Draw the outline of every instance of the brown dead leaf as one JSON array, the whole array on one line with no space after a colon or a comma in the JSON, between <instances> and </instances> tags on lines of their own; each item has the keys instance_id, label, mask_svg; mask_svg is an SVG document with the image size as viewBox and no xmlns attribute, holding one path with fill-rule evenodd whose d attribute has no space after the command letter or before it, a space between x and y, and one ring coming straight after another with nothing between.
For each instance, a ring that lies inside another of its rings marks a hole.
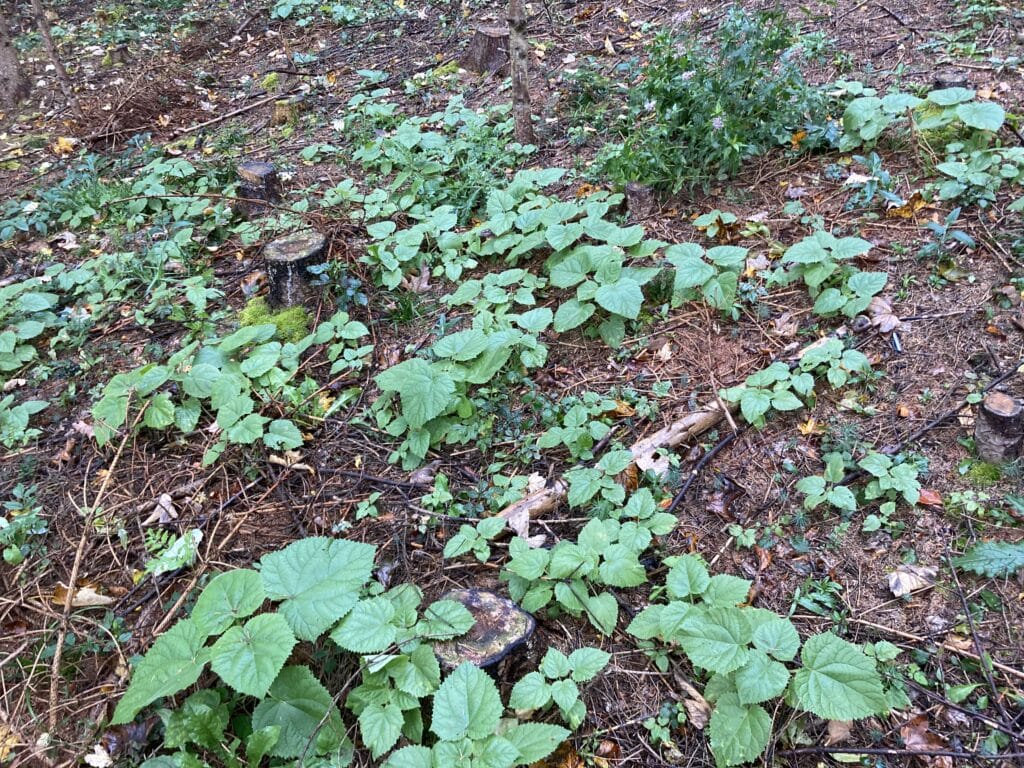
<instances>
[{"instance_id":1,"label":"brown dead leaf","mask_svg":"<svg viewBox=\"0 0 1024 768\"><path fill-rule=\"evenodd\" d=\"M942 750L946 749L946 741L940 736L929 730L929 723L927 715L922 713L911 718L900 730L900 735L906 748L911 751L920 752ZM917 759L930 768L953 768L952 758L948 756L921 756Z\"/></svg>"},{"instance_id":2,"label":"brown dead leaf","mask_svg":"<svg viewBox=\"0 0 1024 768\"><path fill-rule=\"evenodd\" d=\"M934 586L934 581L938 571L935 566L925 566L904 564L888 575L888 585L890 590L895 597L901 597Z\"/></svg>"},{"instance_id":3,"label":"brown dead leaf","mask_svg":"<svg viewBox=\"0 0 1024 768\"><path fill-rule=\"evenodd\" d=\"M833 746L842 743L851 737L852 721L830 720L828 722L827 736L825 742L825 746Z\"/></svg>"},{"instance_id":4,"label":"brown dead leaf","mask_svg":"<svg viewBox=\"0 0 1024 768\"><path fill-rule=\"evenodd\" d=\"M800 434L804 436L812 436L824 434L827 431L825 425L821 424L815 419L812 417L797 425L797 428Z\"/></svg>"},{"instance_id":5,"label":"brown dead leaf","mask_svg":"<svg viewBox=\"0 0 1024 768\"><path fill-rule=\"evenodd\" d=\"M67 156L73 153L78 142L75 138L65 137L58 137L51 147L52 151L56 154L61 157Z\"/></svg>"},{"instance_id":6,"label":"brown dead leaf","mask_svg":"<svg viewBox=\"0 0 1024 768\"><path fill-rule=\"evenodd\" d=\"M615 407L605 412L601 415L608 416L613 416L617 418L629 418L635 415L635 408L625 401L619 400L614 400Z\"/></svg>"},{"instance_id":7,"label":"brown dead leaf","mask_svg":"<svg viewBox=\"0 0 1024 768\"><path fill-rule=\"evenodd\" d=\"M71 598L71 607L77 608L82 607L93 607L110 605L116 598L108 595L103 595L98 592L98 585L89 583L80 583L79 587L75 590ZM58 584L54 589L51 599L53 603L63 606L67 600L68 590L64 585Z\"/></svg>"},{"instance_id":8,"label":"brown dead leaf","mask_svg":"<svg viewBox=\"0 0 1024 768\"><path fill-rule=\"evenodd\" d=\"M791 146L793 150L798 150L802 142L808 136L807 131L801 129L793 133L790 138Z\"/></svg>"},{"instance_id":9,"label":"brown dead leaf","mask_svg":"<svg viewBox=\"0 0 1024 768\"><path fill-rule=\"evenodd\" d=\"M782 338L791 338L795 336L799 327L799 318L795 316L793 312L788 311L777 317L772 320L772 330L774 334Z\"/></svg>"},{"instance_id":10,"label":"brown dead leaf","mask_svg":"<svg viewBox=\"0 0 1024 768\"><path fill-rule=\"evenodd\" d=\"M4 723L0 722L0 763L5 762L15 747L20 746L21 742L11 728Z\"/></svg>"},{"instance_id":11,"label":"brown dead leaf","mask_svg":"<svg viewBox=\"0 0 1024 768\"><path fill-rule=\"evenodd\" d=\"M902 323L894 312L891 303L886 299L880 296L874 296L869 304L867 312L872 324L884 333L888 333L898 329L902 326Z\"/></svg>"},{"instance_id":12,"label":"brown dead leaf","mask_svg":"<svg viewBox=\"0 0 1024 768\"><path fill-rule=\"evenodd\" d=\"M628 465L618 478L621 483L626 489L629 494L634 491L639 487L640 471L638 467L638 463L634 462Z\"/></svg>"},{"instance_id":13,"label":"brown dead leaf","mask_svg":"<svg viewBox=\"0 0 1024 768\"><path fill-rule=\"evenodd\" d=\"M698 690L678 673L673 676L676 683L687 695L683 700L683 705L687 712L688 722L698 730L702 730L706 727L710 717L711 706Z\"/></svg>"},{"instance_id":14,"label":"brown dead leaf","mask_svg":"<svg viewBox=\"0 0 1024 768\"><path fill-rule=\"evenodd\" d=\"M918 503L923 506L935 507L942 508L944 505L942 497L938 492L930 489L921 489L919 495Z\"/></svg>"},{"instance_id":15,"label":"brown dead leaf","mask_svg":"<svg viewBox=\"0 0 1024 768\"><path fill-rule=\"evenodd\" d=\"M913 414L913 410L906 404L901 403L896 406L896 413L897 417L902 418L910 418Z\"/></svg>"},{"instance_id":16,"label":"brown dead leaf","mask_svg":"<svg viewBox=\"0 0 1024 768\"><path fill-rule=\"evenodd\" d=\"M919 211L928 207L928 203L924 198L921 191L918 190L913 192L907 200L902 203L890 202L887 206L886 216L890 218L897 218L910 219L915 217Z\"/></svg>"},{"instance_id":17,"label":"brown dead leaf","mask_svg":"<svg viewBox=\"0 0 1024 768\"><path fill-rule=\"evenodd\" d=\"M593 760L594 764L598 768L610 768L611 765L618 762L621 758L621 749L619 745L616 741L609 739L603 739L599 744L595 751Z\"/></svg>"}]
</instances>

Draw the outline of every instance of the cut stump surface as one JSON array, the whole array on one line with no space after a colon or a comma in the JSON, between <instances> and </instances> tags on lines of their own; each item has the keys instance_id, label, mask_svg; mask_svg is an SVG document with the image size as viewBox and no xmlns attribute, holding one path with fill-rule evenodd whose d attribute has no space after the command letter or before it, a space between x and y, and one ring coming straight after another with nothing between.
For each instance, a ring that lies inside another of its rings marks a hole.
<instances>
[{"instance_id":1,"label":"cut stump surface","mask_svg":"<svg viewBox=\"0 0 1024 768\"><path fill-rule=\"evenodd\" d=\"M435 652L443 667L453 669L467 661L480 668L487 668L499 663L531 637L535 628L535 619L510 600L490 591L474 589L459 589L443 594L441 599L453 600L465 606L476 621L471 630L464 636L436 645Z\"/></svg>"}]
</instances>

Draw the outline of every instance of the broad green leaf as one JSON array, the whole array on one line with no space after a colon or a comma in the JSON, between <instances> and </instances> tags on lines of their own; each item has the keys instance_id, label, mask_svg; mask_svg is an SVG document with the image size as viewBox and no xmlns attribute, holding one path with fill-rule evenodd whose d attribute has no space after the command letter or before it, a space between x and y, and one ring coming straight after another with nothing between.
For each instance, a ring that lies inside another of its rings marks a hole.
<instances>
[{"instance_id":1,"label":"broad green leaf","mask_svg":"<svg viewBox=\"0 0 1024 768\"><path fill-rule=\"evenodd\" d=\"M249 569L236 569L219 574L213 578L200 594L192 613L192 619L203 633L210 635L216 635L221 633L236 621L252 615L262 604L266 597L260 576L256 571Z\"/></svg>"},{"instance_id":2,"label":"broad green leaf","mask_svg":"<svg viewBox=\"0 0 1024 768\"><path fill-rule=\"evenodd\" d=\"M566 224L556 223L548 227L545 233L545 239L554 251L561 251L566 249L578 240L583 235L584 227L579 223L572 223Z\"/></svg>"},{"instance_id":3,"label":"broad green leaf","mask_svg":"<svg viewBox=\"0 0 1024 768\"><path fill-rule=\"evenodd\" d=\"M752 631L748 621L739 608L715 607L703 612L690 614L683 623L680 643L693 665L722 674L730 673L746 663L748 655L747 646L751 642Z\"/></svg>"},{"instance_id":4,"label":"broad green leaf","mask_svg":"<svg viewBox=\"0 0 1024 768\"><path fill-rule=\"evenodd\" d=\"M589 597L586 601L586 611L592 624L605 635L611 635L614 631L618 617L618 604L613 595L607 592L603 592L597 595Z\"/></svg>"},{"instance_id":5,"label":"broad green leaf","mask_svg":"<svg viewBox=\"0 0 1024 768\"><path fill-rule=\"evenodd\" d=\"M651 605L644 609L636 615L627 628L628 633L642 640L650 640L659 637L661 633L661 616L664 606L660 605Z\"/></svg>"},{"instance_id":6,"label":"broad green leaf","mask_svg":"<svg viewBox=\"0 0 1024 768\"><path fill-rule=\"evenodd\" d=\"M231 443L250 445L260 438L264 433L264 426L268 420L267 418L255 413L249 413L228 427L225 434ZM224 413L223 409L217 414L220 419L220 413Z\"/></svg>"},{"instance_id":7,"label":"broad green leaf","mask_svg":"<svg viewBox=\"0 0 1024 768\"><path fill-rule=\"evenodd\" d=\"M424 612L419 628L421 636L431 639L440 640L449 639L463 635L473 627L475 620L467 608L462 604L453 600L441 600L433 602Z\"/></svg>"},{"instance_id":8,"label":"broad green leaf","mask_svg":"<svg viewBox=\"0 0 1024 768\"><path fill-rule=\"evenodd\" d=\"M395 615L395 606L386 597L375 597L362 600L355 604L342 622L330 633L330 637L341 647L353 652L362 654L385 651L396 639L396 628L390 623Z\"/></svg>"},{"instance_id":9,"label":"broad green leaf","mask_svg":"<svg viewBox=\"0 0 1024 768\"><path fill-rule=\"evenodd\" d=\"M421 359L414 357L388 369L374 378L382 390L397 392L400 396L403 416L410 426L417 429L425 426L429 421L443 413L453 402L456 386L451 376Z\"/></svg>"},{"instance_id":10,"label":"broad green leaf","mask_svg":"<svg viewBox=\"0 0 1024 768\"><path fill-rule=\"evenodd\" d=\"M782 661L790 661L795 657L800 645L800 638L794 626L788 619L776 618L760 624L753 630L753 643L756 648Z\"/></svg>"},{"instance_id":11,"label":"broad green leaf","mask_svg":"<svg viewBox=\"0 0 1024 768\"><path fill-rule=\"evenodd\" d=\"M521 314L516 319L516 323L524 330L536 334L543 332L553 322L553 314L550 308L544 307L540 307Z\"/></svg>"},{"instance_id":12,"label":"broad green leaf","mask_svg":"<svg viewBox=\"0 0 1024 768\"><path fill-rule=\"evenodd\" d=\"M523 723L515 726L504 732L503 736L514 745L519 752L519 764L531 764L541 760L549 755L563 742L570 736L570 732L564 728L554 725L535 723Z\"/></svg>"},{"instance_id":13,"label":"broad green leaf","mask_svg":"<svg viewBox=\"0 0 1024 768\"><path fill-rule=\"evenodd\" d=\"M568 660L572 670L571 678L577 682L586 682L593 679L603 670L612 657L608 652L595 648L581 648L570 653Z\"/></svg>"},{"instance_id":14,"label":"broad green leaf","mask_svg":"<svg viewBox=\"0 0 1024 768\"><path fill-rule=\"evenodd\" d=\"M718 766L731 766L754 761L761 755L767 746L771 730L771 718L761 706L745 706L740 703L737 694L727 693L719 698L709 720L708 731L712 750Z\"/></svg>"},{"instance_id":15,"label":"broad green leaf","mask_svg":"<svg viewBox=\"0 0 1024 768\"><path fill-rule=\"evenodd\" d=\"M763 423L763 417L767 412L771 406L772 398L766 391L754 388L745 388L742 392L740 400L741 412L745 420L752 425L757 425Z\"/></svg>"},{"instance_id":16,"label":"broad green leaf","mask_svg":"<svg viewBox=\"0 0 1024 768\"><path fill-rule=\"evenodd\" d=\"M294 542L284 549L264 556L259 566L265 591L272 600L282 600L279 611L288 621L298 638L312 641L348 612L357 601L359 591L370 578L376 548L370 545L346 540L332 540L325 537L311 537Z\"/></svg>"},{"instance_id":17,"label":"broad green leaf","mask_svg":"<svg viewBox=\"0 0 1024 768\"><path fill-rule=\"evenodd\" d=\"M999 130L1005 119L1005 112L1000 105L990 102L970 102L959 104L956 108L956 114L967 126L976 129L994 132Z\"/></svg>"},{"instance_id":18,"label":"broad green leaf","mask_svg":"<svg viewBox=\"0 0 1024 768\"><path fill-rule=\"evenodd\" d=\"M243 626L234 626L228 629L210 649L211 668L231 687L240 692L259 698L265 695L289 656L296 640L287 621L276 612L254 616Z\"/></svg>"},{"instance_id":19,"label":"broad green leaf","mask_svg":"<svg viewBox=\"0 0 1024 768\"><path fill-rule=\"evenodd\" d=\"M115 725L131 722L138 712L159 698L172 695L188 687L197 681L210 656L209 649L204 647L207 636L192 619L181 620L155 641L133 672L131 683L116 707L111 723Z\"/></svg>"},{"instance_id":20,"label":"broad green leaf","mask_svg":"<svg viewBox=\"0 0 1024 768\"><path fill-rule=\"evenodd\" d=\"M952 106L966 102L974 98L976 91L961 87L951 87L944 89L937 90L930 92L927 96L927 100L939 106Z\"/></svg>"},{"instance_id":21,"label":"broad green leaf","mask_svg":"<svg viewBox=\"0 0 1024 768\"><path fill-rule=\"evenodd\" d=\"M387 667L398 689L418 698L428 695L434 692L440 684L440 667L431 645L427 644L421 644L406 657L398 659Z\"/></svg>"},{"instance_id":22,"label":"broad green leaf","mask_svg":"<svg viewBox=\"0 0 1024 768\"><path fill-rule=\"evenodd\" d=\"M548 679L554 679L566 677L571 673L571 665L567 656L559 650L553 647L548 649L541 661L540 670Z\"/></svg>"},{"instance_id":23,"label":"broad green leaf","mask_svg":"<svg viewBox=\"0 0 1024 768\"><path fill-rule=\"evenodd\" d=\"M671 569L666 580L666 585L670 596L679 599L688 597L692 595L701 595L709 587L710 579L706 566L700 558L694 555L683 555Z\"/></svg>"},{"instance_id":24,"label":"broad green leaf","mask_svg":"<svg viewBox=\"0 0 1024 768\"><path fill-rule=\"evenodd\" d=\"M797 704L802 708L826 719L845 720L859 719L884 711L886 703L875 662L864 653L862 649L830 633L824 633L808 638L801 652L802 667L795 673L792 684Z\"/></svg>"},{"instance_id":25,"label":"broad green leaf","mask_svg":"<svg viewBox=\"0 0 1024 768\"><path fill-rule=\"evenodd\" d=\"M272 450L291 450L301 447L303 443L302 434L292 421L284 419L279 419L271 421L262 437L265 445Z\"/></svg>"},{"instance_id":26,"label":"broad green leaf","mask_svg":"<svg viewBox=\"0 0 1024 768\"><path fill-rule=\"evenodd\" d=\"M609 312L631 319L636 319L643 304L643 294L640 286L632 279L623 277L614 283L600 286L595 295L595 301L603 308Z\"/></svg>"},{"instance_id":27,"label":"broad green leaf","mask_svg":"<svg viewBox=\"0 0 1024 768\"><path fill-rule=\"evenodd\" d=\"M674 285L674 291L678 292L692 288L697 288L703 285L716 274L714 267L706 262L697 254L689 254L668 258L675 268Z\"/></svg>"},{"instance_id":28,"label":"broad green leaf","mask_svg":"<svg viewBox=\"0 0 1024 768\"><path fill-rule=\"evenodd\" d=\"M295 758L304 753L309 745L309 754L316 755L334 749L345 741L345 730L338 709L329 693L306 666L289 666L282 670L272 685L266 698L257 705L252 715L252 726L255 731L275 725L281 727L279 740L270 751L271 755L284 758ZM310 739L316 736L311 746Z\"/></svg>"},{"instance_id":29,"label":"broad green leaf","mask_svg":"<svg viewBox=\"0 0 1024 768\"><path fill-rule=\"evenodd\" d=\"M384 765L384 768L432 768L433 764L433 753L431 749L421 746L406 746L391 754L388 760Z\"/></svg>"},{"instance_id":30,"label":"broad green leaf","mask_svg":"<svg viewBox=\"0 0 1024 768\"><path fill-rule=\"evenodd\" d=\"M489 347L486 332L478 329L468 329L444 336L433 346L432 350L438 357L451 359L462 362L474 359Z\"/></svg>"},{"instance_id":31,"label":"broad green leaf","mask_svg":"<svg viewBox=\"0 0 1024 768\"><path fill-rule=\"evenodd\" d=\"M182 379L182 389L188 395L198 398L208 398L212 393L213 385L221 375L221 371L213 365L208 363L199 363L192 366Z\"/></svg>"},{"instance_id":32,"label":"broad green leaf","mask_svg":"<svg viewBox=\"0 0 1024 768\"><path fill-rule=\"evenodd\" d=\"M645 569L638 559L638 554L621 544L616 543L604 548L603 558L599 570L602 581L609 586L625 588L638 586L646 582L647 578Z\"/></svg>"},{"instance_id":33,"label":"broad green leaf","mask_svg":"<svg viewBox=\"0 0 1024 768\"><path fill-rule=\"evenodd\" d=\"M431 729L441 740L452 741L464 738L482 739L492 734L498 726L503 708L495 683L486 673L466 661L453 671L442 684L434 696Z\"/></svg>"},{"instance_id":34,"label":"broad green leaf","mask_svg":"<svg viewBox=\"0 0 1024 768\"><path fill-rule=\"evenodd\" d=\"M216 749L223 740L231 715L229 708L221 700L220 694L216 690L203 689L189 696L181 707L171 713L166 722L164 740L164 746L171 749L178 749L189 743L194 743L207 749Z\"/></svg>"},{"instance_id":35,"label":"broad green leaf","mask_svg":"<svg viewBox=\"0 0 1024 768\"><path fill-rule=\"evenodd\" d=\"M888 280L888 274L884 272L863 272L858 272L851 276L847 282L847 287L856 294L863 297L867 297L875 295L883 290Z\"/></svg>"},{"instance_id":36,"label":"broad green leaf","mask_svg":"<svg viewBox=\"0 0 1024 768\"><path fill-rule=\"evenodd\" d=\"M374 703L367 706L358 717L362 741L371 751L372 758L376 760L395 745L401 735L401 730L404 720L401 709L393 703L383 705Z\"/></svg>"},{"instance_id":37,"label":"broad green leaf","mask_svg":"<svg viewBox=\"0 0 1024 768\"><path fill-rule=\"evenodd\" d=\"M992 541L979 543L970 549L963 555L953 559L953 564L959 568L971 571L981 576L992 578L1003 578L1012 576L1019 570L1024 569L1024 543L1013 543L1006 541Z\"/></svg>"},{"instance_id":38,"label":"broad green leaf","mask_svg":"<svg viewBox=\"0 0 1024 768\"><path fill-rule=\"evenodd\" d=\"M727 574L717 574L711 578L703 595L704 602L709 605L728 606L736 606L747 602L752 584L749 580Z\"/></svg>"},{"instance_id":39,"label":"broad green leaf","mask_svg":"<svg viewBox=\"0 0 1024 768\"><path fill-rule=\"evenodd\" d=\"M559 333L574 329L588 320L597 309L592 303L580 301L576 299L571 299L559 305L554 317L554 330Z\"/></svg>"},{"instance_id":40,"label":"broad green leaf","mask_svg":"<svg viewBox=\"0 0 1024 768\"><path fill-rule=\"evenodd\" d=\"M272 341L255 348L240 365L240 370L251 378L257 378L263 375L276 365L281 355L282 345L278 342Z\"/></svg>"},{"instance_id":41,"label":"broad green leaf","mask_svg":"<svg viewBox=\"0 0 1024 768\"><path fill-rule=\"evenodd\" d=\"M740 702L745 705L761 703L782 695L789 681L789 672L784 665L769 658L767 654L759 650L753 650L748 653L747 663L736 671L734 677Z\"/></svg>"},{"instance_id":42,"label":"broad green leaf","mask_svg":"<svg viewBox=\"0 0 1024 768\"><path fill-rule=\"evenodd\" d=\"M541 672L529 672L515 684L509 697L509 707L518 710L528 710L541 709L551 703L551 689Z\"/></svg>"},{"instance_id":43,"label":"broad green leaf","mask_svg":"<svg viewBox=\"0 0 1024 768\"><path fill-rule=\"evenodd\" d=\"M560 679L551 683L550 688L552 698L558 707L564 711L571 709L579 699L579 689L576 683L570 679Z\"/></svg>"},{"instance_id":44,"label":"broad green leaf","mask_svg":"<svg viewBox=\"0 0 1024 768\"><path fill-rule=\"evenodd\" d=\"M169 395L161 393L151 398L143 416L143 421L146 426L153 429L162 429L167 427L174 423L175 413L175 407Z\"/></svg>"}]
</instances>

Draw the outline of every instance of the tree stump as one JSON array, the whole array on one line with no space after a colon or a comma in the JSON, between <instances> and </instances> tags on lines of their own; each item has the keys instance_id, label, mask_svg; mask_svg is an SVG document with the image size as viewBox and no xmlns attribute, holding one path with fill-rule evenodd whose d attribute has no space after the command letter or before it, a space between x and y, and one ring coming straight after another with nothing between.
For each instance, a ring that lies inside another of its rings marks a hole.
<instances>
[{"instance_id":1,"label":"tree stump","mask_svg":"<svg viewBox=\"0 0 1024 768\"><path fill-rule=\"evenodd\" d=\"M460 62L462 68L478 74L491 75L501 72L507 72L509 64L509 31L506 27L494 26L477 28Z\"/></svg>"},{"instance_id":2,"label":"tree stump","mask_svg":"<svg viewBox=\"0 0 1024 768\"><path fill-rule=\"evenodd\" d=\"M627 208L633 220L638 221L649 218L657 212L658 206L658 201L652 187L635 182L628 182L625 186L625 195Z\"/></svg>"},{"instance_id":3,"label":"tree stump","mask_svg":"<svg viewBox=\"0 0 1024 768\"><path fill-rule=\"evenodd\" d=\"M276 203L281 200L281 187L280 178L274 165L266 162L250 161L241 163L237 168L237 174L240 180L239 197L244 199L240 204L243 211L247 216L259 215L268 209L259 202Z\"/></svg>"},{"instance_id":4,"label":"tree stump","mask_svg":"<svg viewBox=\"0 0 1024 768\"><path fill-rule=\"evenodd\" d=\"M982 460L990 463L999 464L1014 460L1020 453L1024 438L1024 405L1018 400L1003 392L993 391L986 395L979 409L978 417L975 422L975 438L978 455Z\"/></svg>"},{"instance_id":5,"label":"tree stump","mask_svg":"<svg viewBox=\"0 0 1024 768\"><path fill-rule=\"evenodd\" d=\"M264 256L268 281L268 299L272 307L311 306L315 301L317 290L312 284L312 274L308 271L309 267L323 263L326 255L326 239L324 235L312 230L304 230L273 241L264 248Z\"/></svg>"},{"instance_id":6,"label":"tree stump","mask_svg":"<svg viewBox=\"0 0 1024 768\"><path fill-rule=\"evenodd\" d=\"M279 126L290 124L296 122L303 109L305 98L302 94L301 94L277 100L273 103L271 118L272 125Z\"/></svg>"},{"instance_id":7,"label":"tree stump","mask_svg":"<svg viewBox=\"0 0 1024 768\"><path fill-rule=\"evenodd\" d=\"M443 594L441 599L453 600L465 606L474 617L475 623L471 630L464 636L435 645L434 650L442 666L448 671L467 661L480 668L493 670L530 639L536 627L534 617L523 610L510 600L490 591L474 589L459 589Z\"/></svg>"}]
</instances>

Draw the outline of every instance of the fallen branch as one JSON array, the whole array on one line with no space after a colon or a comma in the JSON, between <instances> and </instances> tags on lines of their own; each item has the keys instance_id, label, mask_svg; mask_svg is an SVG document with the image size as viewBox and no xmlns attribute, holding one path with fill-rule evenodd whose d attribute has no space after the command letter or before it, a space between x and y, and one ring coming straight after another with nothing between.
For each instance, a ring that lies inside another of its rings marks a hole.
<instances>
[{"instance_id":1,"label":"fallen branch","mask_svg":"<svg viewBox=\"0 0 1024 768\"><path fill-rule=\"evenodd\" d=\"M637 466L650 465L659 451L672 448L713 428L724 418L726 411L715 402L706 408L690 413L649 436L638 441L629 449ZM568 498L568 483L563 477L549 485L504 508L498 515L508 520L538 517L554 509Z\"/></svg>"}]
</instances>

